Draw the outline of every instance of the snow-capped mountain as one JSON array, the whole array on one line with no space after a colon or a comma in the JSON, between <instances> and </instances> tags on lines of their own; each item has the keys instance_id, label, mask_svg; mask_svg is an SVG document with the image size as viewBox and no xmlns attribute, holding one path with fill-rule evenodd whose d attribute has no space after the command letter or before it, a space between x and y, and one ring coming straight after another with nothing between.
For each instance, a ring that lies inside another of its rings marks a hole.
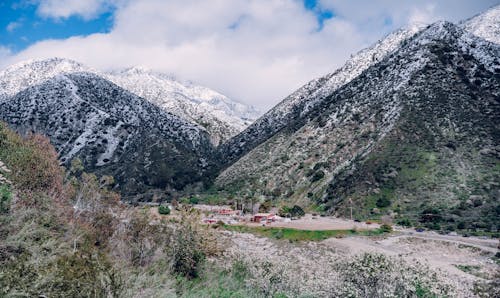
<instances>
[{"instance_id":1,"label":"snow-capped mountain","mask_svg":"<svg viewBox=\"0 0 500 298\"><path fill-rule=\"evenodd\" d=\"M465 219L473 224L500 224L498 217L493 211L498 204L500 174L496 168L500 159L499 123L500 119L500 45L486 41L449 22L438 22L405 38L380 59L369 65L358 75L319 101L316 96L331 76L314 81L293 95L303 98L300 102L316 103L308 109L302 104L292 106L292 112L296 116L275 132L269 130L265 140L256 145L218 176L215 183L219 188L237 190L244 194L285 200L348 216L350 207L354 207L354 216L361 218L398 214L414 220L428 207L443 211L443 224ZM232 146L245 145L252 141L245 138L252 126L238 136ZM481 198L477 208L469 208L465 201L472 197ZM274 119L260 118L268 128ZM234 151L228 150L229 159L234 158Z\"/></svg>"},{"instance_id":2,"label":"snow-capped mountain","mask_svg":"<svg viewBox=\"0 0 500 298\"><path fill-rule=\"evenodd\" d=\"M228 164L235 161L248 151L260 144L282 129L286 127L289 123L305 114L316 106L338 89L349 82L360 74L369 67L379 62L401 46L401 44L425 27L423 24L414 24L390 34L370 47L359 52L346 62L344 66L332 73L317 79L311 81L293 93L265 114L251 125L244 131L221 146L221 150L225 157Z\"/></svg>"},{"instance_id":3,"label":"snow-capped mountain","mask_svg":"<svg viewBox=\"0 0 500 298\"><path fill-rule=\"evenodd\" d=\"M36 60L30 60L18 63L7 68L0 72L0 101L21 91L31 86L37 85L42 83L48 79L63 73L68 73L86 71L92 72L92 70L85 66L77 62L70 60L58 58L50 58L52 59Z\"/></svg>"},{"instance_id":4,"label":"snow-capped mountain","mask_svg":"<svg viewBox=\"0 0 500 298\"><path fill-rule=\"evenodd\" d=\"M0 101L19 92L24 89L41 83L60 74L66 74L78 72L85 72L92 73L107 79L127 90L150 101L166 111L177 115L202 127L208 131L213 144L217 145L241 131L258 117L259 112L252 107L233 101L221 94L208 88L189 83L182 83L164 74L139 68L131 68L123 71L103 72L93 69L75 61L57 58L25 61L11 66L0 72Z\"/></svg>"},{"instance_id":5,"label":"snow-capped mountain","mask_svg":"<svg viewBox=\"0 0 500 298\"><path fill-rule=\"evenodd\" d=\"M87 171L114 176L117 182L117 187L127 200L139 195L142 199L148 190L169 188L180 189L189 184L209 179L215 158L215 150L206 131L199 126L191 123L176 115L169 113L140 97L93 73L82 72L60 73L39 84L27 88L16 94L5 99L0 106L0 119L19 132L26 133L33 131L47 135L58 151L61 161L66 164L77 157L81 159Z\"/></svg>"},{"instance_id":6,"label":"snow-capped mountain","mask_svg":"<svg viewBox=\"0 0 500 298\"><path fill-rule=\"evenodd\" d=\"M208 88L190 83L181 82L165 74L140 68L130 68L125 70L106 73L107 78L123 88L132 92L173 113L200 125L204 127L209 133L214 144L217 145L227 140L243 130L259 116L259 112L255 108L231 100L225 96Z\"/></svg>"},{"instance_id":7,"label":"snow-capped mountain","mask_svg":"<svg viewBox=\"0 0 500 298\"><path fill-rule=\"evenodd\" d=\"M337 90L361 74L364 70L380 61L402 46L409 39L428 25L416 23L393 32L370 47L361 51L354 55L341 68L330 74L313 80L308 83L290 95L256 121L240 134L221 146L221 150L225 156L228 164L235 161L248 151L265 141L275 133L286 127L292 120L303 115ZM491 42L500 43L500 4L468 20L461 22L460 26L470 32Z\"/></svg>"},{"instance_id":8,"label":"snow-capped mountain","mask_svg":"<svg viewBox=\"0 0 500 298\"><path fill-rule=\"evenodd\" d=\"M495 43L500 44L500 4L486 11L465 21L460 24L464 29L474 34L487 40Z\"/></svg>"}]
</instances>

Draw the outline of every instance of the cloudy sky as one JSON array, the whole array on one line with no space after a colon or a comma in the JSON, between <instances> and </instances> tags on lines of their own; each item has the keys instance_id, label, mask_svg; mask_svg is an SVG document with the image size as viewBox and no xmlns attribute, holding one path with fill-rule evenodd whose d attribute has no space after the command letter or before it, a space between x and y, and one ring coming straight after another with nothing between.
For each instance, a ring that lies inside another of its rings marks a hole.
<instances>
[{"instance_id":1,"label":"cloudy sky","mask_svg":"<svg viewBox=\"0 0 500 298\"><path fill-rule=\"evenodd\" d=\"M113 69L134 66L141 66L166 72L184 80L190 80L210 87L236 100L267 109L309 80L333 71L354 53L371 44L392 31L413 22L429 23L438 20L458 21L472 16L494 5L499 4L500 0L407 0L217 0L2 0L0 4L0 69L18 61L35 58L64 57L73 59L98 69Z\"/></svg>"}]
</instances>

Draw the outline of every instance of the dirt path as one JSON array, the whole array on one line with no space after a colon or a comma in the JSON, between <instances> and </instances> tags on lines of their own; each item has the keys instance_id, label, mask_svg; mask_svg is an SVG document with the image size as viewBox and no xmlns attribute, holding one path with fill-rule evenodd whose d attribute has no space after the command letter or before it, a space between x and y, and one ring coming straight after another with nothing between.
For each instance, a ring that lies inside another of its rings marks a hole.
<instances>
[{"instance_id":1,"label":"dirt path","mask_svg":"<svg viewBox=\"0 0 500 298\"><path fill-rule=\"evenodd\" d=\"M354 229L363 230L376 229L380 227L380 225L376 223L368 224L364 222L356 222L352 220L330 217L313 216L312 214L306 214L305 216L299 219L288 221L279 221L268 224L265 226L271 227L275 227L290 228L304 230L347 230ZM256 223L248 222L244 225L255 226L261 226L261 223Z\"/></svg>"},{"instance_id":2,"label":"dirt path","mask_svg":"<svg viewBox=\"0 0 500 298\"><path fill-rule=\"evenodd\" d=\"M432 232L423 232L421 233L415 232L412 230L406 229L401 231L393 237L403 237L405 236L423 239L442 241L453 243L466 245L478 248L489 252L496 253L500 247L500 243L499 239L484 238L473 237L469 237L446 235L442 235Z\"/></svg>"},{"instance_id":3,"label":"dirt path","mask_svg":"<svg viewBox=\"0 0 500 298\"><path fill-rule=\"evenodd\" d=\"M416 261L427 264L432 268L444 271L453 275L472 281L483 276L489 276L499 269L497 264L490 258L498 251L497 247L498 243L498 239L483 239L472 237L451 236L439 235L431 233L416 233L404 231L397 234L382 239L363 237L351 237L339 239L332 238L321 242L329 247L336 249L348 254L357 254L365 252L371 252L380 253L393 256L400 256L409 261ZM465 272L456 266L467 266L474 268L474 272Z\"/></svg>"}]
</instances>

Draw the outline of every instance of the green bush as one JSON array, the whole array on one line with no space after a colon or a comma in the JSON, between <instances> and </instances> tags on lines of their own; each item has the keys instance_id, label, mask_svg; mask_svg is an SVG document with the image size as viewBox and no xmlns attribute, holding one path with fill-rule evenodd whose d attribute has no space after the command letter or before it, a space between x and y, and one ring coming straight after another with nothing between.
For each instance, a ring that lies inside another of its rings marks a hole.
<instances>
[{"instance_id":1,"label":"green bush","mask_svg":"<svg viewBox=\"0 0 500 298\"><path fill-rule=\"evenodd\" d=\"M321 180L325 175L324 171L320 170L315 172L311 179L311 182L315 182Z\"/></svg>"},{"instance_id":2,"label":"green bush","mask_svg":"<svg viewBox=\"0 0 500 298\"><path fill-rule=\"evenodd\" d=\"M376 206L380 208L384 208L390 206L391 204L391 202L387 197L383 196L376 201Z\"/></svg>"},{"instance_id":3,"label":"green bush","mask_svg":"<svg viewBox=\"0 0 500 298\"><path fill-rule=\"evenodd\" d=\"M164 215L169 215L170 213L171 212L169 207L168 206L160 205L158 208L158 210L159 214Z\"/></svg>"},{"instance_id":4,"label":"green bush","mask_svg":"<svg viewBox=\"0 0 500 298\"><path fill-rule=\"evenodd\" d=\"M264 213L269 212L270 208L271 210L272 205L271 201L265 201L261 204L260 204L259 208L259 212L260 212Z\"/></svg>"},{"instance_id":5,"label":"green bush","mask_svg":"<svg viewBox=\"0 0 500 298\"><path fill-rule=\"evenodd\" d=\"M172 272L190 279L198 277L200 273L202 265L205 259L205 254L201 248L200 237L196 231L187 225L183 225L174 238L174 248Z\"/></svg>"},{"instance_id":6,"label":"green bush","mask_svg":"<svg viewBox=\"0 0 500 298\"><path fill-rule=\"evenodd\" d=\"M305 215L305 213L303 209L300 206L296 205L295 205L290 209L290 213L292 217L301 217Z\"/></svg>"},{"instance_id":7,"label":"green bush","mask_svg":"<svg viewBox=\"0 0 500 298\"><path fill-rule=\"evenodd\" d=\"M441 221L442 221L442 217L440 213L441 213L439 209L435 208L425 208L427 209L423 210L420 216L420 222L425 223L436 223L436 224Z\"/></svg>"},{"instance_id":8,"label":"green bush","mask_svg":"<svg viewBox=\"0 0 500 298\"><path fill-rule=\"evenodd\" d=\"M411 222L408 218L404 218L397 221L397 225L398 224L404 227L408 227L412 226Z\"/></svg>"},{"instance_id":9,"label":"green bush","mask_svg":"<svg viewBox=\"0 0 500 298\"><path fill-rule=\"evenodd\" d=\"M0 214L9 212L10 207L10 203L12 196L12 194L8 185L0 185Z\"/></svg>"},{"instance_id":10,"label":"green bush","mask_svg":"<svg viewBox=\"0 0 500 298\"><path fill-rule=\"evenodd\" d=\"M284 217L290 217L290 212L291 208L290 207L285 205L281 207L278 213L279 216Z\"/></svg>"},{"instance_id":11,"label":"green bush","mask_svg":"<svg viewBox=\"0 0 500 298\"><path fill-rule=\"evenodd\" d=\"M383 224L382 226L381 224L380 230L385 233L389 233L393 231L393 230L392 226L387 224Z\"/></svg>"}]
</instances>

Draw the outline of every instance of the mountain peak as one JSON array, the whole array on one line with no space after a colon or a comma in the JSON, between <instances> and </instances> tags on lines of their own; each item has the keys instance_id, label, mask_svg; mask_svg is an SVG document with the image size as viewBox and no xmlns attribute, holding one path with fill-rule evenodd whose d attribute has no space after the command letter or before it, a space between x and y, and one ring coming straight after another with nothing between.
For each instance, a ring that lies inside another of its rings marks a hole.
<instances>
[{"instance_id":1,"label":"mountain peak","mask_svg":"<svg viewBox=\"0 0 500 298\"><path fill-rule=\"evenodd\" d=\"M498 147L498 99L499 91L498 68L499 46L474 35L449 22L440 21L404 38L391 39L390 35L372 47L360 52L335 73L308 84L296 94L298 103L315 103L311 108L297 104L290 116L278 126L261 126L271 128L265 136L252 126L241 134L222 152L226 159L235 161L219 174L215 183L220 189L232 189L277 200L282 199L293 203L312 204L345 217L353 207L361 218L368 218L380 212L375 203L379 198L389 198L400 214L411 217L416 208L435 205L447 210L458 206L464 196L476 195L477 189L454 179L453 173L460 173L462 161L470 170L468 180L485 186L498 179L495 173L495 151L489 149ZM496 194L485 187L479 194L492 201ZM270 118L258 123L273 123L277 118ZM488 173L488 179L482 180L482 173ZM338 82L328 87L327 82ZM461 188L461 194L452 191Z\"/></svg>"},{"instance_id":2,"label":"mountain peak","mask_svg":"<svg viewBox=\"0 0 500 298\"><path fill-rule=\"evenodd\" d=\"M13 65L0 72L0 102L25 89L39 84L63 74L87 72L109 80L127 90L144 98L168 112L172 113L204 128L209 132L214 144L219 144L242 130L259 116L259 112L253 107L236 102L213 90L190 82L184 82L177 80L174 76L139 66L108 72L102 72L86 66L76 61L64 58L55 57L47 59L28 60Z\"/></svg>"},{"instance_id":3,"label":"mountain peak","mask_svg":"<svg viewBox=\"0 0 500 298\"><path fill-rule=\"evenodd\" d=\"M87 71L93 71L92 69L72 60L63 58L53 57L55 58L43 59L34 59L20 62L11 66L0 72L0 99L13 95L31 86L39 84L49 79L62 73L67 73Z\"/></svg>"},{"instance_id":4,"label":"mountain peak","mask_svg":"<svg viewBox=\"0 0 500 298\"><path fill-rule=\"evenodd\" d=\"M491 42L495 43L500 44L500 5L497 5L480 14L477 15L459 24L466 30L474 34Z\"/></svg>"},{"instance_id":5,"label":"mountain peak","mask_svg":"<svg viewBox=\"0 0 500 298\"><path fill-rule=\"evenodd\" d=\"M382 60L400 47L402 43L415 35L428 25L418 23L414 23L387 35L368 48L362 50L355 54L340 68L329 74L311 81L297 90L282 101L251 125L244 131L223 145L221 149L227 157L229 163L235 161L252 148L267 140L267 139L290 123L306 114L338 89L348 83L371 66Z\"/></svg>"},{"instance_id":6,"label":"mountain peak","mask_svg":"<svg viewBox=\"0 0 500 298\"><path fill-rule=\"evenodd\" d=\"M211 136L212 142L216 145L221 143L240 132L258 117L259 113L255 108L232 100L216 91L209 88L192 83L179 80L168 74L141 67L134 67L121 70L116 70L105 75L110 80L116 84L150 101L161 108L191 121L205 128Z\"/></svg>"}]
</instances>

